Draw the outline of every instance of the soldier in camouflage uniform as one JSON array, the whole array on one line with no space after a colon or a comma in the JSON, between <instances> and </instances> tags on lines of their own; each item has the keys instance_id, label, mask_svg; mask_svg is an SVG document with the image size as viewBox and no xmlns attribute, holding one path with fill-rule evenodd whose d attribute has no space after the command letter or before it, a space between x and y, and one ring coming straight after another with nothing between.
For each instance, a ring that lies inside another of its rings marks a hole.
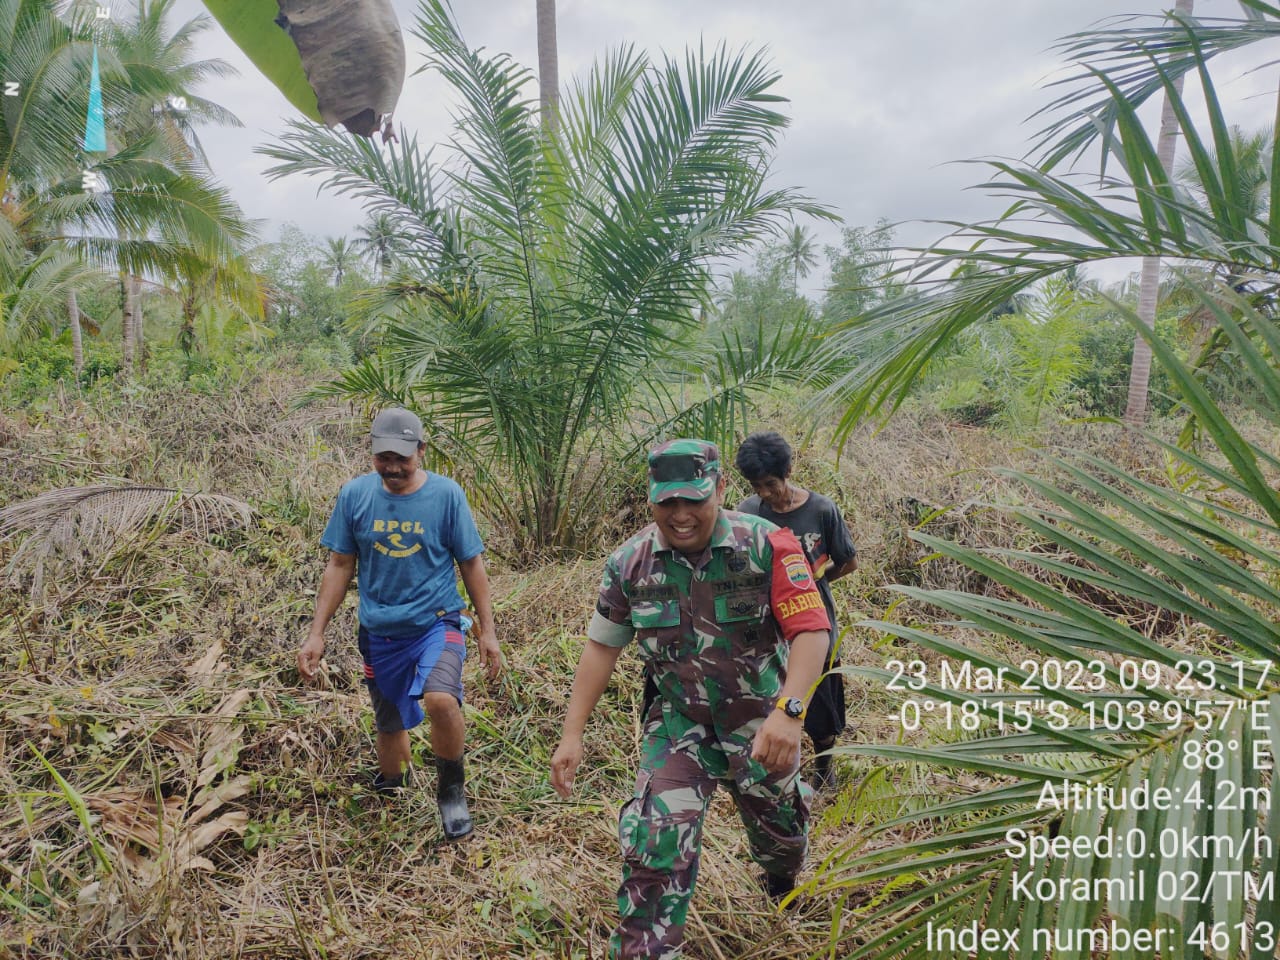
<instances>
[{"instance_id":1,"label":"soldier in camouflage uniform","mask_svg":"<svg viewBox=\"0 0 1280 960\"><path fill-rule=\"evenodd\" d=\"M624 864L618 897L621 921L609 945L611 957L678 958L697 873L703 816L718 784L730 790L744 823L753 859L765 869L765 887L776 900L791 890L806 853L810 790L798 775L799 749L806 699L823 670L829 622L805 555L792 533L759 518L722 509L725 485L717 447L701 440L675 440L659 445L649 454L649 490L654 521L609 556L587 640L575 677L561 741L552 759L552 784L566 798L583 757L582 736L587 719L607 685L621 650L634 638L659 694L645 718L642 758L632 799L624 806L618 826Z\"/></svg>"}]
</instances>

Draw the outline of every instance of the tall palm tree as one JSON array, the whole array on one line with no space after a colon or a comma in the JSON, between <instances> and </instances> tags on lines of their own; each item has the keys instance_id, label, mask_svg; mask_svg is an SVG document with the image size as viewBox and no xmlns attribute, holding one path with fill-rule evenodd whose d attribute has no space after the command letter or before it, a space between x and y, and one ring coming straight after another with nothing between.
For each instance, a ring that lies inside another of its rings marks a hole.
<instances>
[{"instance_id":1,"label":"tall palm tree","mask_svg":"<svg viewBox=\"0 0 1280 960\"><path fill-rule=\"evenodd\" d=\"M197 249L213 260L234 255L251 234L242 214L196 160L176 156L157 127L140 131L131 139L118 141L114 155L94 163L78 147L83 131L95 25L92 8L73 7L64 21L44 0L0 0L0 74L28 78L19 85L19 97L0 97L0 196L7 230L0 232L0 244L9 245L0 260L17 265L16 282L25 283L62 273L33 267L63 257L85 269L113 270L131 276L162 273L181 248ZM144 89L134 90L130 74L107 39L116 35L112 27L100 48L105 103L112 119L137 116L136 105ZM87 163L109 189L87 193L82 186ZM54 299L70 309L71 303L64 288Z\"/></svg>"},{"instance_id":2,"label":"tall palm tree","mask_svg":"<svg viewBox=\"0 0 1280 960\"><path fill-rule=\"evenodd\" d=\"M120 101L118 115L112 118L113 130L122 142L133 142L156 131L155 148L178 160L197 160L207 169L208 161L198 135L198 126L209 124L241 128L242 122L226 108L198 94L201 86L235 74L235 68L222 59L193 59L202 34L210 29L214 22L203 13L172 29L169 24L178 0L138 0L136 15L130 18L112 19L108 41L127 80L127 96Z\"/></svg>"},{"instance_id":3,"label":"tall palm tree","mask_svg":"<svg viewBox=\"0 0 1280 960\"><path fill-rule=\"evenodd\" d=\"M194 251L184 251L173 268L170 276L181 305L182 319L178 340L179 346L186 357L189 371L197 348L196 320L200 310L229 310L252 325L264 319L266 304L266 281L253 270L246 257L237 257L221 262L213 262Z\"/></svg>"},{"instance_id":4,"label":"tall palm tree","mask_svg":"<svg viewBox=\"0 0 1280 960\"><path fill-rule=\"evenodd\" d=\"M356 254L354 248L345 237L328 237L327 242L327 248L324 252L324 265L332 276L334 287L340 287L348 271L356 259Z\"/></svg>"},{"instance_id":5,"label":"tall palm tree","mask_svg":"<svg viewBox=\"0 0 1280 960\"><path fill-rule=\"evenodd\" d=\"M366 222L358 227L355 245L365 255L371 259L380 277L386 277L392 269L401 246L399 229L395 219L389 212L379 212L370 216Z\"/></svg>"},{"instance_id":6,"label":"tall palm tree","mask_svg":"<svg viewBox=\"0 0 1280 960\"><path fill-rule=\"evenodd\" d=\"M1272 148L1276 138L1274 125L1269 125L1249 134L1234 123L1229 130L1229 142L1237 175L1232 203L1242 209L1248 218L1265 223L1269 215L1271 183ZM1176 180L1194 194L1198 202L1207 207L1209 199L1194 161L1185 158L1176 168ZM1209 159L1214 167L1221 166L1216 148L1209 151Z\"/></svg>"},{"instance_id":7,"label":"tall palm tree","mask_svg":"<svg viewBox=\"0 0 1280 960\"><path fill-rule=\"evenodd\" d=\"M0 97L0 290L4 290L0 317L0 336L7 348L32 335L51 319L55 304L66 302L85 269L43 237L41 201L52 193L69 194L77 152L75 146L83 132L84 106L80 91L86 89L92 48L77 42L71 26L54 15L50 5L36 0L5 0L0 3L0 77L19 78L17 96Z\"/></svg>"},{"instance_id":8,"label":"tall palm tree","mask_svg":"<svg viewBox=\"0 0 1280 960\"><path fill-rule=\"evenodd\" d=\"M1145 338L1135 335L1129 390L1124 416L1125 421L1133 427L1145 423L1151 362L1151 351ZM1180 97L1182 88L1182 75L1172 78L1163 104L1159 137L1157 143L1157 156L1166 174L1166 178L1172 174L1177 141L1177 119L1171 97ZM1149 326L1154 326L1159 288L1160 257L1145 257L1142 263L1138 307L1138 315ZM1185 22L1192 14L1194 0L1177 0L1172 16L1180 22Z\"/></svg>"},{"instance_id":9,"label":"tall palm tree","mask_svg":"<svg viewBox=\"0 0 1280 960\"><path fill-rule=\"evenodd\" d=\"M555 0L536 0L536 13L539 91L540 95L540 110L543 126L553 136L557 127L556 115L559 103L558 61Z\"/></svg>"},{"instance_id":10,"label":"tall palm tree","mask_svg":"<svg viewBox=\"0 0 1280 960\"><path fill-rule=\"evenodd\" d=\"M74 101L89 68L89 48L75 44L70 26L54 16L46 3L9 1L0 5L0 76L31 78L18 83L18 96L0 97L0 343L8 352L51 325L90 271L45 236L42 202L52 192L63 196L71 191L67 173L75 155L74 145L83 132L83 112Z\"/></svg>"},{"instance_id":11,"label":"tall palm tree","mask_svg":"<svg viewBox=\"0 0 1280 960\"><path fill-rule=\"evenodd\" d=\"M368 144L300 125L264 153L279 161L270 176L306 174L397 218L407 245L396 280L384 283L374 309L384 348L328 389L370 403L394 400L418 407L433 425L432 452L466 475L482 510L509 533L517 561L575 545L596 516L613 449L622 455L668 429L733 430L751 389L814 369L815 340L810 336L780 337L758 349L732 344L710 357L690 347L715 258L741 249L797 212L826 216L826 211L790 189L766 189L771 149L787 119L774 108L776 75L758 54L717 51L654 64L631 49L610 54L561 101L559 136L541 137L536 113L521 94L531 74L504 55L485 56L465 44L442 1L428 0L419 7L415 35L428 45L428 61L458 92L457 166L435 167L410 135L380 152ZM681 379L699 382L709 369L720 376L681 396Z\"/></svg>"},{"instance_id":12,"label":"tall palm tree","mask_svg":"<svg viewBox=\"0 0 1280 960\"><path fill-rule=\"evenodd\" d=\"M782 257L791 269L793 282L793 295L798 294L798 279L807 276L818 263L817 251L811 232L798 225L793 225L792 230L787 234L781 249Z\"/></svg>"},{"instance_id":13,"label":"tall palm tree","mask_svg":"<svg viewBox=\"0 0 1280 960\"><path fill-rule=\"evenodd\" d=\"M223 60L192 60L196 38L213 24L207 16L199 15L171 31L168 23L176 0L140 0L134 17L111 20L106 38L120 66L121 89L109 111L110 149L115 153L124 144L147 143L147 155L169 165L189 164L194 172L207 170L207 159L196 133L196 125L204 121L240 127L238 118L214 102L200 97L195 90L203 82L232 74L235 70ZM123 335L125 370L132 370L135 347L140 355L144 327L139 296L140 276L121 272Z\"/></svg>"}]
</instances>

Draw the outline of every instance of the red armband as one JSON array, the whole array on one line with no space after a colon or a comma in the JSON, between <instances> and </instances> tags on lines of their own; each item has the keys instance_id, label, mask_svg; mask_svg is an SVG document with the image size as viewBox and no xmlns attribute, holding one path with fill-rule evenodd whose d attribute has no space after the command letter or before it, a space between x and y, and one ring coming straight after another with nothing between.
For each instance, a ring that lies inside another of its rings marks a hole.
<instances>
[{"instance_id":1,"label":"red armband","mask_svg":"<svg viewBox=\"0 0 1280 960\"><path fill-rule=\"evenodd\" d=\"M812 571L800 545L793 532L784 528L769 533L768 538L772 548L771 605L774 617L782 629L784 637L789 641L798 634L807 631L830 631L830 623Z\"/></svg>"}]
</instances>

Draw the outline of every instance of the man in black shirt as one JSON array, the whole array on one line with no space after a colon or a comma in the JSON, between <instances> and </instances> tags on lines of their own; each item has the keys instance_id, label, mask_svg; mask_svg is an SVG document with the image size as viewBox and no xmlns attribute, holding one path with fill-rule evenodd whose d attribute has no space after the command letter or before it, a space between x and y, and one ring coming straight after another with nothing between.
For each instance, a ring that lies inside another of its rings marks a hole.
<instances>
[{"instance_id":1,"label":"man in black shirt","mask_svg":"<svg viewBox=\"0 0 1280 960\"><path fill-rule=\"evenodd\" d=\"M829 669L839 665L837 642L839 636L830 584L856 569L856 551L837 505L827 497L800 487L789 480L792 472L792 450L784 438L776 432L762 432L746 437L736 456L735 465L756 493L736 506L739 511L755 514L794 532L808 558L831 624L827 662ZM842 674L825 673L811 701L804 726L818 754L815 765L814 789L828 789L834 784L831 756L825 755L847 724Z\"/></svg>"}]
</instances>

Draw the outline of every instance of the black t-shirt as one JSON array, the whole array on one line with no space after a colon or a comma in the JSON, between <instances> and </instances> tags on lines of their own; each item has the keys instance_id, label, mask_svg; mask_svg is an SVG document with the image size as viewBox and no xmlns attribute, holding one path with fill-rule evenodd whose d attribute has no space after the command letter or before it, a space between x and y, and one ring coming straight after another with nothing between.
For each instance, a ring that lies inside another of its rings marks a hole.
<instances>
[{"instance_id":1,"label":"black t-shirt","mask_svg":"<svg viewBox=\"0 0 1280 960\"><path fill-rule=\"evenodd\" d=\"M832 628L831 634L833 641L838 636L832 592L825 574L842 566L857 554L838 507L826 496L810 491L807 500L787 513L777 513L757 495L752 495L737 505L739 511L756 515L793 531L800 543L813 570Z\"/></svg>"}]
</instances>

